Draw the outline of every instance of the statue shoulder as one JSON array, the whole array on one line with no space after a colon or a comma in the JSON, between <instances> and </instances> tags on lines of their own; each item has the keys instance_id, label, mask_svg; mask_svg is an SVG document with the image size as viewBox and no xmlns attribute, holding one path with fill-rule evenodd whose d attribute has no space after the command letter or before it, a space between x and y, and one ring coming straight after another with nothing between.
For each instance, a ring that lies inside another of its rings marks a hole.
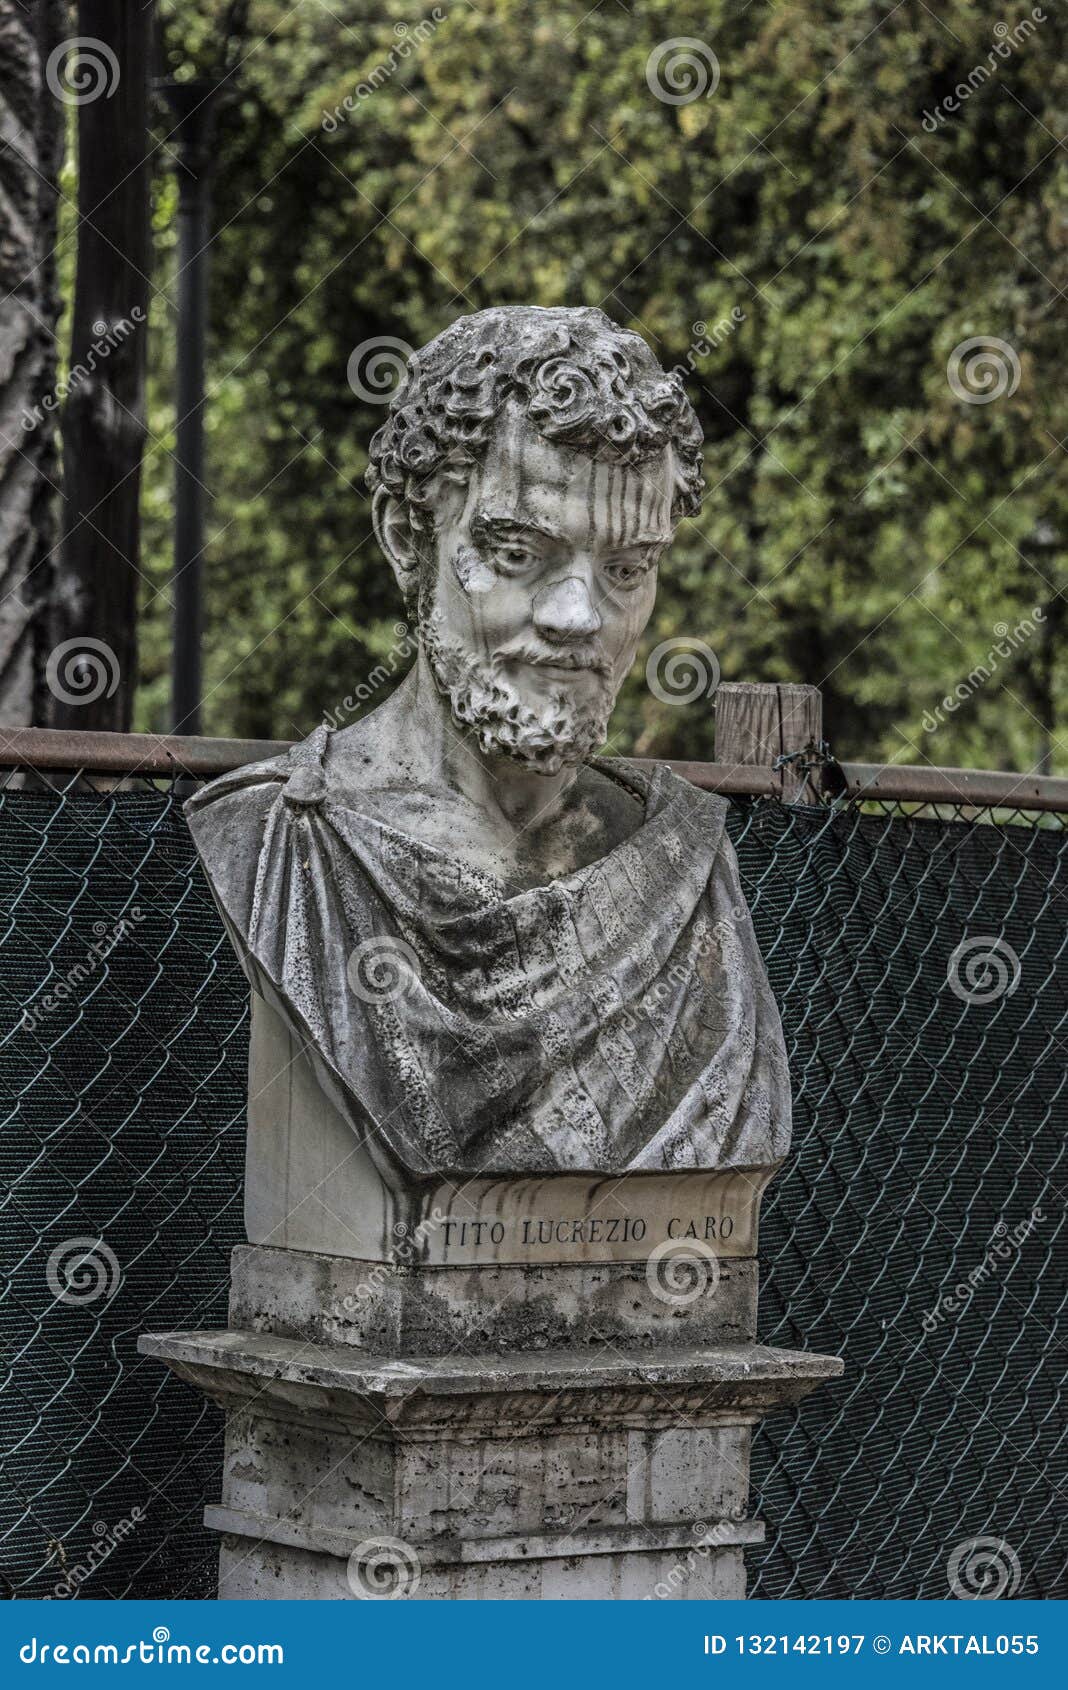
<instances>
[{"instance_id":1,"label":"statue shoulder","mask_svg":"<svg viewBox=\"0 0 1068 1690\"><path fill-rule=\"evenodd\" d=\"M661 761L640 761L619 757L598 757L589 759L589 767L626 789L645 806L648 815L656 814L669 803L722 820L726 817L729 801L724 796L705 790L675 771L669 763Z\"/></svg>"},{"instance_id":2,"label":"statue shoulder","mask_svg":"<svg viewBox=\"0 0 1068 1690\"><path fill-rule=\"evenodd\" d=\"M199 858L214 892L226 911L233 915L249 906L272 813L279 804L298 810L314 803L325 793L324 759L329 730L322 726L281 755L233 771L215 780L187 800L184 811Z\"/></svg>"},{"instance_id":3,"label":"statue shoulder","mask_svg":"<svg viewBox=\"0 0 1068 1690\"><path fill-rule=\"evenodd\" d=\"M184 812L194 830L200 825L201 818L214 811L234 809L227 800L238 799L237 809L252 811L268 804L302 772L322 775L329 730L321 725L313 733L278 756L241 767L215 779L190 797L184 805Z\"/></svg>"}]
</instances>

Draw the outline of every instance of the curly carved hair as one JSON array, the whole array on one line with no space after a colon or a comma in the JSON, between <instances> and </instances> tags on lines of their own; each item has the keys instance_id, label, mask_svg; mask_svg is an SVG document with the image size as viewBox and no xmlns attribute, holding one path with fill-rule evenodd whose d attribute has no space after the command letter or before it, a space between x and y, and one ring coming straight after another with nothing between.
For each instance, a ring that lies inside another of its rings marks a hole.
<instances>
[{"instance_id":1,"label":"curly carved hair","mask_svg":"<svg viewBox=\"0 0 1068 1690\"><path fill-rule=\"evenodd\" d=\"M366 480L372 492L381 487L407 504L413 526L427 533L433 525L429 508L435 477L443 472L461 480L486 450L496 417L508 399L516 397L545 439L581 448L591 456L632 465L643 463L671 444L678 475L672 507L674 519L699 512L702 488L702 430L684 390L680 371L665 372L641 336L622 330L597 308L494 307L459 319L409 359L406 379L391 400L387 420L372 438Z\"/></svg>"}]
</instances>

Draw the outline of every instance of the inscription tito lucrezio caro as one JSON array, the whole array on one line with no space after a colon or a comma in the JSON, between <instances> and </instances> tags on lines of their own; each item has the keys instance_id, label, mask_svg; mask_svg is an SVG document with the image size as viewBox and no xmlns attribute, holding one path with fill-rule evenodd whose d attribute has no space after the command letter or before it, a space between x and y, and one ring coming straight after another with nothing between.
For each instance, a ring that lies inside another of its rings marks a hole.
<instances>
[{"instance_id":1,"label":"inscription tito lucrezio caro","mask_svg":"<svg viewBox=\"0 0 1068 1690\"><path fill-rule=\"evenodd\" d=\"M523 1245L612 1244L642 1243L648 1237L649 1224L645 1216L589 1217L577 1219L527 1218L521 1222L519 1240ZM734 1217L705 1216L700 1222L673 1215L667 1223L666 1236L670 1240L700 1238L707 1242L728 1241L734 1229ZM485 1241L497 1246L505 1240L504 1222L482 1220L462 1221L454 1218L443 1222L445 1248L454 1240L462 1247L469 1242L477 1248Z\"/></svg>"},{"instance_id":2,"label":"inscription tito lucrezio caro","mask_svg":"<svg viewBox=\"0 0 1068 1690\"><path fill-rule=\"evenodd\" d=\"M683 1254L688 1245L723 1256L754 1256L759 1203L770 1169L691 1173L684 1176L631 1175L596 1182L562 1176L542 1181L468 1182L456 1188L438 1186L429 1200L426 1216L409 1235L419 1239L418 1260L432 1264L645 1260L659 1246L677 1245Z\"/></svg>"}]
</instances>

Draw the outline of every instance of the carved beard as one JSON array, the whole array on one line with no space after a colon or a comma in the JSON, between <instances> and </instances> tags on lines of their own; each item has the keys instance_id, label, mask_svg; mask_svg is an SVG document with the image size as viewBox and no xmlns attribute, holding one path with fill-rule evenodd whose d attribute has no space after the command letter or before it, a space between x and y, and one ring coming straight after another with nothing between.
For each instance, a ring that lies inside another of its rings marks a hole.
<instances>
[{"instance_id":1,"label":"carved beard","mask_svg":"<svg viewBox=\"0 0 1068 1690\"><path fill-rule=\"evenodd\" d=\"M588 695L580 704L561 687L540 709L531 707L503 672L500 653L486 658L470 652L457 641L443 641L427 616L421 624L420 637L438 690L448 699L453 719L461 729L475 729L481 751L489 755L505 755L540 774L551 775L581 762L605 741L614 698L610 676L599 675L595 691L588 686L585 671L583 689Z\"/></svg>"}]
</instances>

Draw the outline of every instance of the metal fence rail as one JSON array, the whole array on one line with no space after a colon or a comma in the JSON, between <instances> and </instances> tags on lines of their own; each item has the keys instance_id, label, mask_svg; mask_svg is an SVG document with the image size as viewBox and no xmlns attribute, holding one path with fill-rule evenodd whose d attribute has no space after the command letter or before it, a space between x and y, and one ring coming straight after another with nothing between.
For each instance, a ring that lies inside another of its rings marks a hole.
<instances>
[{"instance_id":1,"label":"metal fence rail","mask_svg":"<svg viewBox=\"0 0 1068 1690\"><path fill-rule=\"evenodd\" d=\"M754 1596L945 1596L949 1556L969 1538L998 1539L1017 1596L1068 1595L1057 1527L1065 1487L1064 1424L1058 1410L1066 1290L1060 1197L1068 1016L1064 984L1066 805L1024 811L928 808L872 799L801 810L751 796L733 800L729 826L787 1032L796 1096L795 1156L771 1188L762 1225L762 1337L845 1356L845 1379L763 1425L754 1454L754 1501L768 1522L768 1546L750 1559ZM210 1596L216 1548L199 1522L203 1502L219 1495L220 1419L199 1395L134 1351L141 1330L225 1324L229 1250L240 1238L248 994L195 861L175 789L165 780L95 792L74 775L43 777L0 792L0 1084L3 1229L0 1567L11 1596ZM1002 778L996 802L1037 798Z\"/></svg>"}]
</instances>

